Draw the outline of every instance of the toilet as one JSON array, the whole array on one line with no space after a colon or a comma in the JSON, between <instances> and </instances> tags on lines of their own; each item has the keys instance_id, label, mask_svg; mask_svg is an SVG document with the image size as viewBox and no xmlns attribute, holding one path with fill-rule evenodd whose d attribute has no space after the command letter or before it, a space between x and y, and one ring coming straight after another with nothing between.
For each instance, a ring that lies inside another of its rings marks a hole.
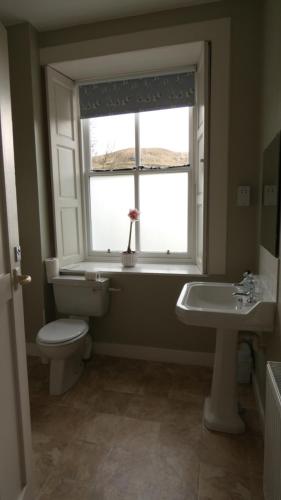
<instances>
[{"instance_id":1,"label":"toilet","mask_svg":"<svg viewBox=\"0 0 281 500\"><path fill-rule=\"evenodd\" d=\"M88 333L89 329L87 318L104 316L108 308L109 296L108 290L109 284L109 279L103 277L97 281L86 280L84 276L74 276L64 275L55 277L50 280L53 287L57 312L68 317L56 320L49 323L42 327L39 331L36 338L36 342L42 357L50 359L49 393L53 395L59 395L64 393L75 384L80 377L82 373L84 365L83 358L88 357L89 353L89 345L91 345L91 339Z\"/></svg>"}]
</instances>

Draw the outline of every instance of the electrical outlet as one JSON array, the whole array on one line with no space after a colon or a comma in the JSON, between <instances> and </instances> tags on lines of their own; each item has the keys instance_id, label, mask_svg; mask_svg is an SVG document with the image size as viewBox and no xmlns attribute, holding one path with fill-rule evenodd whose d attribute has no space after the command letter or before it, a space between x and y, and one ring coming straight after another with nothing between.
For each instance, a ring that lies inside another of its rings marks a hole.
<instances>
[{"instance_id":1,"label":"electrical outlet","mask_svg":"<svg viewBox=\"0 0 281 500\"><path fill-rule=\"evenodd\" d=\"M237 195L237 206L243 207L250 206L250 186L238 186Z\"/></svg>"},{"instance_id":2,"label":"electrical outlet","mask_svg":"<svg viewBox=\"0 0 281 500\"><path fill-rule=\"evenodd\" d=\"M277 206L277 186L275 185L264 185L263 196L263 205L266 206Z\"/></svg>"}]
</instances>

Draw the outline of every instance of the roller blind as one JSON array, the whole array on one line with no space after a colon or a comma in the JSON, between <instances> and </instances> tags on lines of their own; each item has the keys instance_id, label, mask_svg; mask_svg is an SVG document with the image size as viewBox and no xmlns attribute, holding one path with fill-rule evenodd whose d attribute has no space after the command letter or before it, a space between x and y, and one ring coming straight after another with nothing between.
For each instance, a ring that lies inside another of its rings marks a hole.
<instances>
[{"instance_id":1,"label":"roller blind","mask_svg":"<svg viewBox=\"0 0 281 500\"><path fill-rule=\"evenodd\" d=\"M182 73L140 78L83 85L79 87L80 105L80 118L92 118L96 117L156 110L187 106L193 106L195 101L194 80L194 72L187 72Z\"/></svg>"}]
</instances>

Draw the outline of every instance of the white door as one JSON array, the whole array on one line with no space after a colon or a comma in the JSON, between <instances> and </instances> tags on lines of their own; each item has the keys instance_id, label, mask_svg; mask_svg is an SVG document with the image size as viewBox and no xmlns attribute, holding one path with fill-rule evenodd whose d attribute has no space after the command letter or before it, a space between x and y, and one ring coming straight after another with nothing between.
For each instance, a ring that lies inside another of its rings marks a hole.
<instances>
[{"instance_id":1,"label":"white door","mask_svg":"<svg viewBox=\"0 0 281 500\"><path fill-rule=\"evenodd\" d=\"M13 140L11 110L7 44L6 31L0 24L0 500L32 500L31 485L31 438L25 340L22 294L20 281L28 283L29 277L20 276L20 263L16 256L15 248L19 243L14 167Z\"/></svg>"}]
</instances>

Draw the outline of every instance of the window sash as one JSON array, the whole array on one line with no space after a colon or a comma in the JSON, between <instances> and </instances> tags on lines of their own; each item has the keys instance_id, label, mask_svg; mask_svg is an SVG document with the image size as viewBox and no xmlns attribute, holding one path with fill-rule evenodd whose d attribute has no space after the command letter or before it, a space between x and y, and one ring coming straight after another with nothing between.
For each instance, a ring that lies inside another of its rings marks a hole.
<instances>
[{"instance_id":1,"label":"window sash","mask_svg":"<svg viewBox=\"0 0 281 500\"><path fill-rule=\"evenodd\" d=\"M189 149L190 160L190 164L186 166L168 168L144 169L139 166L140 151L139 134L139 118L137 112L135 115L135 139L136 161L136 167L132 169L100 171L91 170L90 128L90 119L81 120L81 133L83 146L84 168L84 183L86 223L85 231L86 235L86 242L88 250L88 260L106 260L116 262L120 262L120 251L112 251L108 252L92 250L92 231L93 227L90 206L91 197L90 192L90 181L91 177L106 176L129 175L134 176L135 196L135 206L139 207L139 179L141 175L149 175L187 172L189 177L188 184L188 217L187 221L188 229L188 247L185 252L173 252L169 253L163 252L146 252L140 251L140 227L139 223L135 224L135 247L138 254L138 258L139 262L161 263L193 263L195 251L195 219L194 173L192 166L193 142L193 110L189 109L189 115L190 125L189 129L190 133ZM125 247L127 242L124 242Z\"/></svg>"}]
</instances>

